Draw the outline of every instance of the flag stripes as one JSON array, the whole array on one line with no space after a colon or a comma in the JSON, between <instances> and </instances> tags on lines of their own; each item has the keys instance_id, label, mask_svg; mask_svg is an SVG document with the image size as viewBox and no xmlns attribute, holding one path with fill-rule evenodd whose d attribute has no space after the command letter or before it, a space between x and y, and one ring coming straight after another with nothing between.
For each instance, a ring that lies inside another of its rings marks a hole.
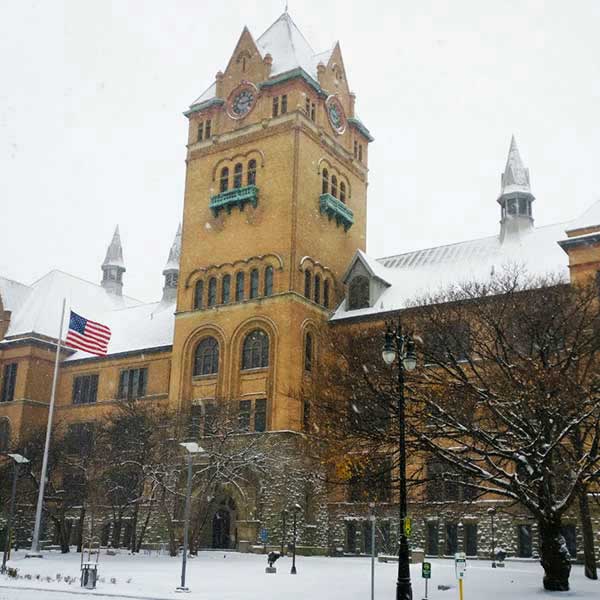
<instances>
[{"instance_id":1,"label":"flag stripes","mask_svg":"<svg viewBox=\"0 0 600 600\"><path fill-rule=\"evenodd\" d=\"M69 328L67 333L66 344L73 348L80 349L92 354L102 356L107 354L108 346L111 336L111 332L110 328L102 324L87 319L71 311L70 314Z\"/></svg>"}]
</instances>

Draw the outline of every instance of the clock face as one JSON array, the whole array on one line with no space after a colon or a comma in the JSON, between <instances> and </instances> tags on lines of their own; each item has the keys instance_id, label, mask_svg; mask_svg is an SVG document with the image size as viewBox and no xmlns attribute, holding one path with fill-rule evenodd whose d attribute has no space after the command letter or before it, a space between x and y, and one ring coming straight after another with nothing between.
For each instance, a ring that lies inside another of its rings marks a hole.
<instances>
[{"instance_id":1,"label":"clock face","mask_svg":"<svg viewBox=\"0 0 600 600\"><path fill-rule=\"evenodd\" d=\"M346 126L346 120L342 105L335 96L330 96L327 100L327 112L330 123L332 127L338 134L342 134L345 130Z\"/></svg>"},{"instance_id":2,"label":"clock face","mask_svg":"<svg viewBox=\"0 0 600 600\"><path fill-rule=\"evenodd\" d=\"M241 119L249 113L255 104L257 93L255 87L250 84L244 84L237 89L232 93L228 111L230 116L235 119Z\"/></svg>"}]
</instances>

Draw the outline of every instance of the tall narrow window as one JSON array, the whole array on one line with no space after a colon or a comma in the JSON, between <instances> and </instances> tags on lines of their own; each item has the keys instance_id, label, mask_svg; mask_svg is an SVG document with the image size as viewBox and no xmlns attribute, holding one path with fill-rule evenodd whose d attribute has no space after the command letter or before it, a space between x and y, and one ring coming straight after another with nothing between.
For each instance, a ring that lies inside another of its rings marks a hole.
<instances>
[{"instance_id":1,"label":"tall narrow window","mask_svg":"<svg viewBox=\"0 0 600 600\"><path fill-rule=\"evenodd\" d=\"M272 107L272 115L273 117L277 117L279 113L279 97L275 97L273 98Z\"/></svg>"},{"instance_id":2,"label":"tall narrow window","mask_svg":"<svg viewBox=\"0 0 600 600\"><path fill-rule=\"evenodd\" d=\"M253 299L259 296L259 273L258 269L252 269L250 275L250 298Z\"/></svg>"},{"instance_id":3,"label":"tall narrow window","mask_svg":"<svg viewBox=\"0 0 600 600\"><path fill-rule=\"evenodd\" d=\"M5 452L9 449L11 433L9 420L6 418L2 418L4 419L0 419L0 452Z\"/></svg>"},{"instance_id":4,"label":"tall narrow window","mask_svg":"<svg viewBox=\"0 0 600 600\"><path fill-rule=\"evenodd\" d=\"M2 392L0 398L0 402L6 402L13 401L14 397L18 363L13 363L5 365L3 374L2 385Z\"/></svg>"},{"instance_id":5,"label":"tall narrow window","mask_svg":"<svg viewBox=\"0 0 600 600\"><path fill-rule=\"evenodd\" d=\"M340 192L339 198L342 203L346 203L346 187L345 182L341 181L339 186Z\"/></svg>"},{"instance_id":6,"label":"tall narrow window","mask_svg":"<svg viewBox=\"0 0 600 600\"><path fill-rule=\"evenodd\" d=\"M314 284L314 299L315 303L320 304L321 288L321 279L319 275L317 275L319 274L315 275Z\"/></svg>"},{"instance_id":7,"label":"tall narrow window","mask_svg":"<svg viewBox=\"0 0 600 600\"><path fill-rule=\"evenodd\" d=\"M251 400L243 400L239 402L238 417L238 421L239 429L243 431L248 431L250 427L251 405Z\"/></svg>"},{"instance_id":8,"label":"tall narrow window","mask_svg":"<svg viewBox=\"0 0 600 600\"><path fill-rule=\"evenodd\" d=\"M266 399L257 399L255 402L254 425L254 430L257 432L262 432L266 431L267 403Z\"/></svg>"},{"instance_id":9,"label":"tall narrow window","mask_svg":"<svg viewBox=\"0 0 600 600\"><path fill-rule=\"evenodd\" d=\"M363 158L363 148L361 144L359 144L358 149L358 157L360 162L362 162Z\"/></svg>"},{"instance_id":10,"label":"tall narrow window","mask_svg":"<svg viewBox=\"0 0 600 600\"><path fill-rule=\"evenodd\" d=\"M464 536L465 552L467 556L477 556L477 523L466 523L464 527Z\"/></svg>"},{"instance_id":11,"label":"tall narrow window","mask_svg":"<svg viewBox=\"0 0 600 600\"><path fill-rule=\"evenodd\" d=\"M195 285L194 296L194 309L201 309L203 306L203 281L199 280Z\"/></svg>"},{"instance_id":12,"label":"tall narrow window","mask_svg":"<svg viewBox=\"0 0 600 600\"><path fill-rule=\"evenodd\" d=\"M322 174L322 194L326 194L329 193L329 186L328 171L327 169L323 169Z\"/></svg>"},{"instance_id":13,"label":"tall narrow window","mask_svg":"<svg viewBox=\"0 0 600 600\"><path fill-rule=\"evenodd\" d=\"M312 333L308 332L305 337L304 370L309 372L312 370L313 358L313 340Z\"/></svg>"},{"instance_id":14,"label":"tall narrow window","mask_svg":"<svg viewBox=\"0 0 600 600\"><path fill-rule=\"evenodd\" d=\"M354 151L354 158L357 158L358 156L358 144L356 140L355 139L353 147Z\"/></svg>"},{"instance_id":15,"label":"tall narrow window","mask_svg":"<svg viewBox=\"0 0 600 600\"><path fill-rule=\"evenodd\" d=\"M247 185L256 185L256 178L257 164L255 159L251 159L248 163L247 180Z\"/></svg>"},{"instance_id":16,"label":"tall narrow window","mask_svg":"<svg viewBox=\"0 0 600 600\"><path fill-rule=\"evenodd\" d=\"M311 282L312 276L311 272L307 270L307 271L304 272L304 294L307 299L311 299Z\"/></svg>"},{"instance_id":17,"label":"tall narrow window","mask_svg":"<svg viewBox=\"0 0 600 600\"><path fill-rule=\"evenodd\" d=\"M282 95L281 100L281 113L283 114L287 113L287 95Z\"/></svg>"},{"instance_id":18,"label":"tall narrow window","mask_svg":"<svg viewBox=\"0 0 600 600\"><path fill-rule=\"evenodd\" d=\"M532 542L532 529L531 525L527 524L521 524L517 526L518 538L518 557L529 558L532 556L533 549Z\"/></svg>"},{"instance_id":19,"label":"tall narrow window","mask_svg":"<svg viewBox=\"0 0 600 600\"><path fill-rule=\"evenodd\" d=\"M204 122L202 122L198 125L197 132L197 141L200 142L203 140L204 126Z\"/></svg>"},{"instance_id":20,"label":"tall narrow window","mask_svg":"<svg viewBox=\"0 0 600 600\"><path fill-rule=\"evenodd\" d=\"M228 304L230 301L231 276L228 274L223 277L222 284L222 293L221 300L222 304Z\"/></svg>"},{"instance_id":21,"label":"tall narrow window","mask_svg":"<svg viewBox=\"0 0 600 600\"><path fill-rule=\"evenodd\" d=\"M308 118L310 118L311 101L309 97L306 97L305 102L305 111Z\"/></svg>"},{"instance_id":22,"label":"tall narrow window","mask_svg":"<svg viewBox=\"0 0 600 600\"><path fill-rule=\"evenodd\" d=\"M269 339L266 333L260 329L256 329L249 333L245 338L243 343L242 360L242 370L268 367L269 361Z\"/></svg>"},{"instance_id":23,"label":"tall narrow window","mask_svg":"<svg viewBox=\"0 0 600 600\"><path fill-rule=\"evenodd\" d=\"M426 544L426 548L427 554L437 556L439 553L439 538L438 521L428 521L427 524Z\"/></svg>"},{"instance_id":24,"label":"tall narrow window","mask_svg":"<svg viewBox=\"0 0 600 600\"><path fill-rule=\"evenodd\" d=\"M329 308L330 296L330 286L329 279L325 279L324 281L323 288L323 305L325 308Z\"/></svg>"},{"instance_id":25,"label":"tall narrow window","mask_svg":"<svg viewBox=\"0 0 600 600\"><path fill-rule=\"evenodd\" d=\"M458 550L458 527L457 523L451 522L446 522L446 543L445 554L447 555L454 556Z\"/></svg>"},{"instance_id":26,"label":"tall narrow window","mask_svg":"<svg viewBox=\"0 0 600 600\"><path fill-rule=\"evenodd\" d=\"M237 303L244 300L245 293L244 292L245 283L244 279L244 273L239 271L236 275L236 282L235 299Z\"/></svg>"},{"instance_id":27,"label":"tall narrow window","mask_svg":"<svg viewBox=\"0 0 600 600\"><path fill-rule=\"evenodd\" d=\"M367 307L369 306L370 299L369 286L369 281L367 277L363 276L355 276L350 283L348 294L348 310L354 310Z\"/></svg>"},{"instance_id":28,"label":"tall narrow window","mask_svg":"<svg viewBox=\"0 0 600 600\"><path fill-rule=\"evenodd\" d=\"M234 177L233 186L234 188L238 188L242 187L243 171L243 166L241 163L237 163L234 168Z\"/></svg>"},{"instance_id":29,"label":"tall narrow window","mask_svg":"<svg viewBox=\"0 0 600 600\"><path fill-rule=\"evenodd\" d=\"M215 306L217 301L217 280L214 276L209 279L208 290L208 306L211 307Z\"/></svg>"},{"instance_id":30,"label":"tall narrow window","mask_svg":"<svg viewBox=\"0 0 600 600\"><path fill-rule=\"evenodd\" d=\"M264 279L264 296L268 296L272 295L273 291L273 267L269 266L265 268Z\"/></svg>"},{"instance_id":31,"label":"tall narrow window","mask_svg":"<svg viewBox=\"0 0 600 600\"><path fill-rule=\"evenodd\" d=\"M210 139L211 135L211 121L210 119L206 121L205 126L204 137L206 140Z\"/></svg>"},{"instance_id":32,"label":"tall narrow window","mask_svg":"<svg viewBox=\"0 0 600 600\"><path fill-rule=\"evenodd\" d=\"M220 180L220 193L224 192L228 190L229 182L229 170L227 167L223 167L221 171Z\"/></svg>"},{"instance_id":33,"label":"tall narrow window","mask_svg":"<svg viewBox=\"0 0 600 600\"><path fill-rule=\"evenodd\" d=\"M193 375L198 376L212 375L218 373L219 357L219 345L217 341L214 337L207 337L200 341L196 348L194 356Z\"/></svg>"},{"instance_id":34,"label":"tall narrow window","mask_svg":"<svg viewBox=\"0 0 600 600\"><path fill-rule=\"evenodd\" d=\"M315 103L311 103L311 120L314 122L316 119L316 107Z\"/></svg>"},{"instance_id":35,"label":"tall narrow window","mask_svg":"<svg viewBox=\"0 0 600 600\"><path fill-rule=\"evenodd\" d=\"M334 174L331 177L331 195L337 198L338 191L337 186L337 178Z\"/></svg>"}]
</instances>

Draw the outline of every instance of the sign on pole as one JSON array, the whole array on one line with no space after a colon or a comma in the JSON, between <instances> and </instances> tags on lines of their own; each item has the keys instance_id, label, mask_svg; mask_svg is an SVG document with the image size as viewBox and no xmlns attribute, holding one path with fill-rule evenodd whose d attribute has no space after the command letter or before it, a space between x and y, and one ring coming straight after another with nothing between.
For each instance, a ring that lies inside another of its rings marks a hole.
<instances>
[{"instance_id":1,"label":"sign on pole","mask_svg":"<svg viewBox=\"0 0 600 600\"><path fill-rule=\"evenodd\" d=\"M262 543L265 544L267 543L268 537L268 533L266 528L262 528L260 531L260 538Z\"/></svg>"},{"instance_id":2,"label":"sign on pole","mask_svg":"<svg viewBox=\"0 0 600 600\"><path fill-rule=\"evenodd\" d=\"M423 562L422 565L422 578L426 579L430 579L431 577L431 563L427 562Z\"/></svg>"},{"instance_id":3,"label":"sign on pole","mask_svg":"<svg viewBox=\"0 0 600 600\"><path fill-rule=\"evenodd\" d=\"M412 532L412 522L410 517L405 517L404 522L404 532L406 536L406 537L410 537Z\"/></svg>"},{"instance_id":4,"label":"sign on pole","mask_svg":"<svg viewBox=\"0 0 600 600\"><path fill-rule=\"evenodd\" d=\"M466 554L461 552L455 554L455 570L457 579L461 580L465 577L466 569Z\"/></svg>"}]
</instances>

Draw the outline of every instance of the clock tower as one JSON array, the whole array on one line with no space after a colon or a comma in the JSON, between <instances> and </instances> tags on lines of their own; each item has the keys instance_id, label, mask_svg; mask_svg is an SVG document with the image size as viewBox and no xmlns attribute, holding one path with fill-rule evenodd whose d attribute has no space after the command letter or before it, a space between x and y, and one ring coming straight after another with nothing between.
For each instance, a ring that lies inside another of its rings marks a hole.
<instances>
[{"instance_id":1,"label":"clock tower","mask_svg":"<svg viewBox=\"0 0 600 600\"><path fill-rule=\"evenodd\" d=\"M355 95L350 91L339 44L326 52L315 53L286 12L257 39L245 27L227 65L185 114L189 122L183 227L170 396L182 410L192 410L201 418L217 403L229 401L240 412L240 423L250 431L302 431L310 420L309 407L303 406L301 388L312 383L320 351L313 333L343 298L341 277L357 248L365 249L367 176L369 132L355 115Z\"/></svg>"}]
</instances>

